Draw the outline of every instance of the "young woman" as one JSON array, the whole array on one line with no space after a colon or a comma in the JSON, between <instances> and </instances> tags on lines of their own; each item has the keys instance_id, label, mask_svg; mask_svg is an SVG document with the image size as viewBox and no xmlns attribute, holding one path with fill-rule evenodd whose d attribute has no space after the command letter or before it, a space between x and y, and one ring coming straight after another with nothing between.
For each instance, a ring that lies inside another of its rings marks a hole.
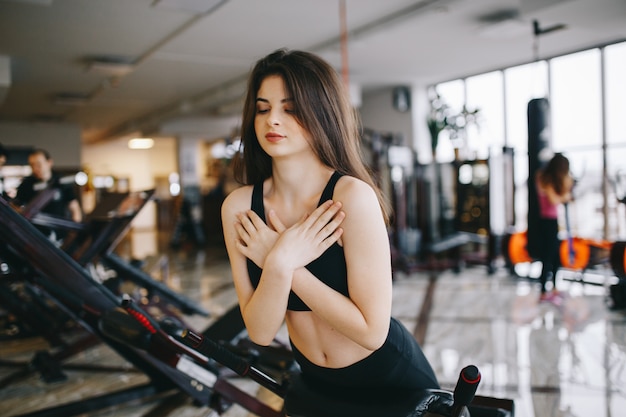
<instances>
[{"instance_id":1,"label":"young woman","mask_svg":"<svg viewBox=\"0 0 626 417\"><path fill-rule=\"evenodd\" d=\"M537 171L536 179L539 207L538 241L539 247L539 259L542 263L542 271L540 279L541 287L540 300L559 302L560 295L556 289L556 274L560 266L559 252L560 244L558 236L558 206L571 201L571 192L573 185L573 179L570 174L569 160L562 154L556 153L544 167ZM551 290L547 291L547 282L552 282Z\"/></svg>"},{"instance_id":2,"label":"young woman","mask_svg":"<svg viewBox=\"0 0 626 417\"><path fill-rule=\"evenodd\" d=\"M250 76L242 121L242 152L234 162L235 177L245 185L229 194L222 206L223 229L238 299L249 337L260 346L270 344L285 321L294 355L300 366L302 381L330 392L363 387L409 389L439 388L432 369L412 335L391 315L392 279L390 249L386 226L387 215L384 200L361 159L357 118L336 71L322 59L308 52L279 50L257 62Z\"/></svg>"}]
</instances>

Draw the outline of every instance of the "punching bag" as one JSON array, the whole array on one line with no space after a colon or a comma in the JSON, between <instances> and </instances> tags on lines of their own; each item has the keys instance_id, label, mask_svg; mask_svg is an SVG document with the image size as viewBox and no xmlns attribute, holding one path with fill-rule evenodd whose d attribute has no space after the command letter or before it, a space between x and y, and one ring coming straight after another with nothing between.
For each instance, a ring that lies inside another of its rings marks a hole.
<instances>
[{"instance_id":1,"label":"punching bag","mask_svg":"<svg viewBox=\"0 0 626 417\"><path fill-rule=\"evenodd\" d=\"M545 98L537 98L529 101L527 109L528 127L528 164L529 169L528 188L528 236L527 251L532 258L538 258L539 238L539 207L535 177L537 170L543 166L551 156L550 151L550 108L549 101Z\"/></svg>"}]
</instances>

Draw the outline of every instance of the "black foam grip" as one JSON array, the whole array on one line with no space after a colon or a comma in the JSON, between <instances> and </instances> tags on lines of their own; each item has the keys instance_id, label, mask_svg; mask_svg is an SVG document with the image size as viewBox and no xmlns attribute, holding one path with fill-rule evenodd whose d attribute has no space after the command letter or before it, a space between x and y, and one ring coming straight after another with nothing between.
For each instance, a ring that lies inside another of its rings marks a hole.
<instances>
[{"instance_id":1,"label":"black foam grip","mask_svg":"<svg viewBox=\"0 0 626 417\"><path fill-rule=\"evenodd\" d=\"M467 406L473 399L481 379L481 375L477 367L473 365L469 365L461 370L457 384L455 388L453 396L455 405L460 406Z\"/></svg>"}]
</instances>

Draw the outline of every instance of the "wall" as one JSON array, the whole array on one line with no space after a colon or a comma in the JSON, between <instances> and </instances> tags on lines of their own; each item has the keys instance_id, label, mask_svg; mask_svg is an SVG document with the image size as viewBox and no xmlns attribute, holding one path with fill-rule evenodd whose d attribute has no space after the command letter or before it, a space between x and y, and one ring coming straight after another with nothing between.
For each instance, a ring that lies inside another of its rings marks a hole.
<instances>
[{"instance_id":1,"label":"wall","mask_svg":"<svg viewBox=\"0 0 626 417\"><path fill-rule=\"evenodd\" d=\"M393 133L401 135L404 139L404 144L415 150L420 163L427 164L432 160L430 137L426 121L430 108L430 103L428 99L427 88L419 85L410 86L411 95L410 100L410 109L406 112L401 112L393 108L393 87L384 88L364 94L361 106L359 110L363 127L385 133Z\"/></svg>"},{"instance_id":2,"label":"wall","mask_svg":"<svg viewBox=\"0 0 626 417\"><path fill-rule=\"evenodd\" d=\"M156 138L154 148L146 150L134 150L128 149L126 138L83 145L82 150L83 168L89 171L90 175L110 175L120 178L128 178L130 191L139 191L155 188L155 177L166 177L171 173L177 171L177 142L175 138ZM151 201L133 221L133 228L153 229L156 224L156 205Z\"/></svg>"},{"instance_id":3,"label":"wall","mask_svg":"<svg viewBox=\"0 0 626 417\"><path fill-rule=\"evenodd\" d=\"M29 146L43 148L49 151L57 168L76 168L81 166L81 132L78 126L71 124L49 123L0 123L0 143L6 146L20 146L25 147Z\"/></svg>"},{"instance_id":4,"label":"wall","mask_svg":"<svg viewBox=\"0 0 626 417\"><path fill-rule=\"evenodd\" d=\"M361 105L359 109L361 120L361 124L365 128L384 133L400 134L403 139L403 144L410 145L413 134L413 124L411 111L403 112L394 109L393 104L393 88L389 87L378 90L363 93Z\"/></svg>"},{"instance_id":5,"label":"wall","mask_svg":"<svg viewBox=\"0 0 626 417\"><path fill-rule=\"evenodd\" d=\"M413 124L412 146L416 152L419 163L424 164L429 164L432 160L432 147L430 133L428 128L427 121L431 108L427 87L423 86L413 86L411 90L411 109Z\"/></svg>"}]
</instances>

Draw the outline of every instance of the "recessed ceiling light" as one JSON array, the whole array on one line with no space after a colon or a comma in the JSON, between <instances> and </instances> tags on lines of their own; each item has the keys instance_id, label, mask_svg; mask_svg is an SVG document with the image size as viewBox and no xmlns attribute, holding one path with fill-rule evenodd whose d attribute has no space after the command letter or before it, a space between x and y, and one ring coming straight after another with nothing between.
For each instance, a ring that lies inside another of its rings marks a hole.
<instances>
[{"instance_id":1,"label":"recessed ceiling light","mask_svg":"<svg viewBox=\"0 0 626 417\"><path fill-rule=\"evenodd\" d=\"M154 144L154 140L151 138L134 138L129 140L128 145L129 149L148 149L152 148Z\"/></svg>"},{"instance_id":2,"label":"recessed ceiling light","mask_svg":"<svg viewBox=\"0 0 626 417\"><path fill-rule=\"evenodd\" d=\"M119 57L106 56L102 57L95 57L88 60L87 70L111 76L123 76L133 71L135 68L134 62L130 58L124 57Z\"/></svg>"}]
</instances>

